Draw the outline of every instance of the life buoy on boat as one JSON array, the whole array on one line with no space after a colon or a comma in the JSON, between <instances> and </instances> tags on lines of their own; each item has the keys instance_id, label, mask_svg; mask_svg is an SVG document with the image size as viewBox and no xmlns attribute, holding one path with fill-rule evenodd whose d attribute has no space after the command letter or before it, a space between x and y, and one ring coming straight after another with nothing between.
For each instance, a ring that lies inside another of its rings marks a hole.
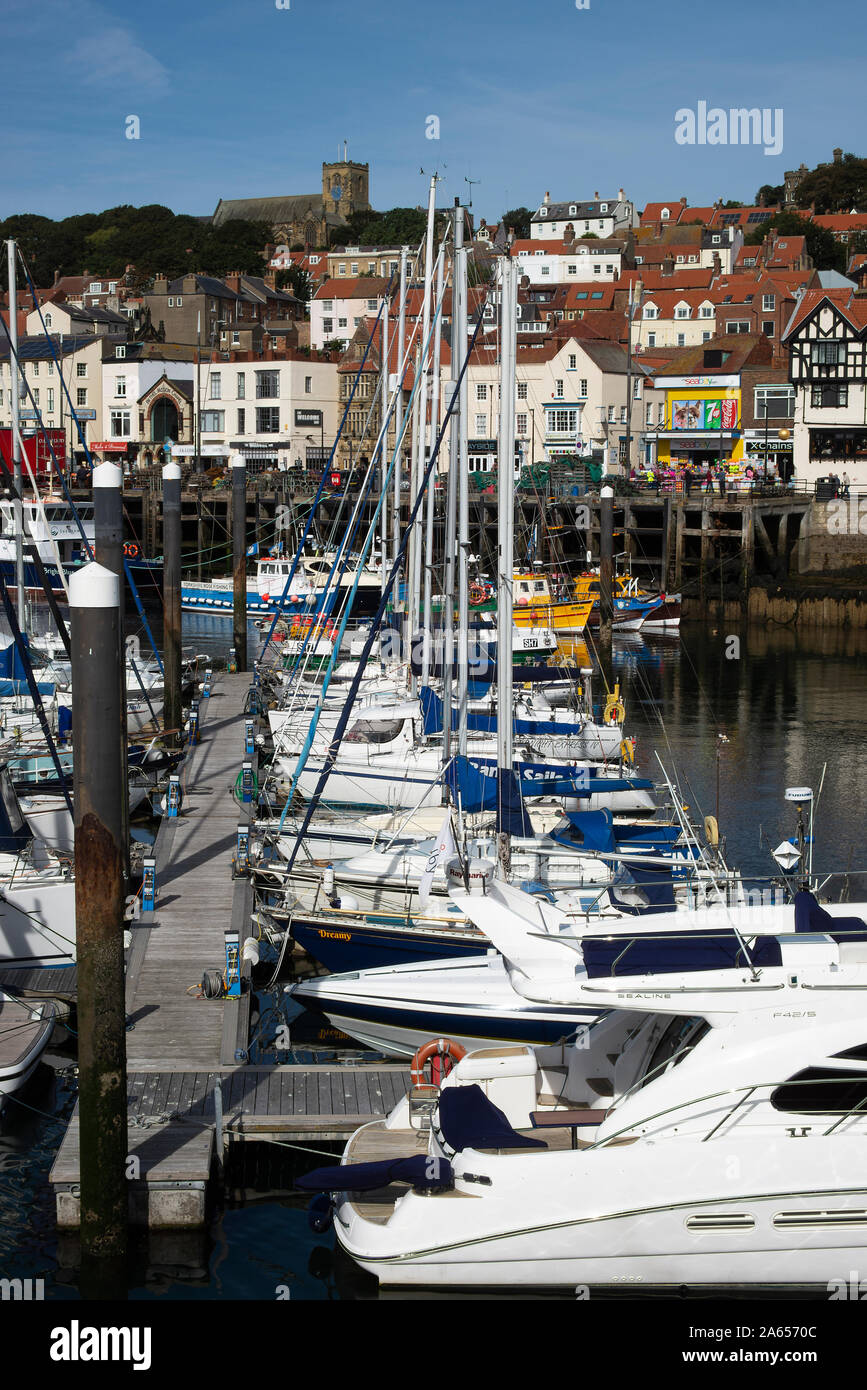
<instances>
[{"instance_id":1,"label":"life buoy on boat","mask_svg":"<svg viewBox=\"0 0 867 1390\"><path fill-rule=\"evenodd\" d=\"M485 600L486 596L485 590L481 584L474 582L471 586L469 592L469 597L471 604L478 605L482 604Z\"/></svg>"},{"instance_id":2,"label":"life buoy on boat","mask_svg":"<svg viewBox=\"0 0 867 1390\"><path fill-rule=\"evenodd\" d=\"M619 694L619 683L616 683L613 691L609 694L604 708L603 723L607 725L622 725L625 718L625 705Z\"/></svg>"},{"instance_id":3,"label":"life buoy on boat","mask_svg":"<svg viewBox=\"0 0 867 1390\"><path fill-rule=\"evenodd\" d=\"M461 1045L446 1038L438 1038L430 1041L419 1048L412 1059L411 1070L411 1081L413 1086L419 1087L427 1085L424 1069L428 1061L431 1061L431 1076L433 1085L439 1085L442 1078L450 1072L455 1064L466 1056L466 1049Z\"/></svg>"}]
</instances>

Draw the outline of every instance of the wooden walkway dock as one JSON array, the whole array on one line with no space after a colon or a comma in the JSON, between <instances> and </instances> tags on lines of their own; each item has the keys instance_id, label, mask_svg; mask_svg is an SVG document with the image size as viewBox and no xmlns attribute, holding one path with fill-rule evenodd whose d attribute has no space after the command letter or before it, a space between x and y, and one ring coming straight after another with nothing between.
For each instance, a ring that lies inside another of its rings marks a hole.
<instances>
[{"instance_id":1,"label":"wooden walkway dock","mask_svg":"<svg viewBox=\"0 0 867 1390\"><path fill-rule=\"evenodd\" d=\"M409 1088L406 1064L367 1066L246 1066L251 992L238 999L206 999L199 992L204 970L225 968L225 931L231 927L242 942L249 934L254 892L250 878L231 875L239 823L251 820L257 805L241 806L233 793L244 759L244 709L251 676L220 673L213 680L211 697L200 704L200 742L188 751L180 770L184 801L178 818L163 818L156 841L156 911L133 924L126 980L128 1094L131 1220L153 1227L191 1227L205 1223L207 1190L217 1154L218 1111L221 1139L343 1140L366 1120L386 1115ZM59 1227L79 1225L80 1138L77 1107L51 1170Z\"/></svg>"}]
</instances>

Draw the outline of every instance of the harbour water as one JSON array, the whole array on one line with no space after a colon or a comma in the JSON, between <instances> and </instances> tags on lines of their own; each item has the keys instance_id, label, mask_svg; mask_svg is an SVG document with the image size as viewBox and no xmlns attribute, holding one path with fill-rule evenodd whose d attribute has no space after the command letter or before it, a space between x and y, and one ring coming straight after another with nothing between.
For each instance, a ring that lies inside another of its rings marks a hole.
<instances>
[{"instance_id":1,"label":"harbour water","mask_svg":"<svg viewBox=\"0 0 867 1390\"><path fill-rule=\"evenodd\" d=\"M627 731L637 737L636 770L661 780L656 750L670 775L675 774L694 821L717 813L729 863L751 877L766 878L776 871L769 851L794 831L794 807L783 799L786 787L824 785L815 822L814 868L835 876L834 887L847 885L852 898L867 896L867 853L857 833L867 814L867 745L863 739L867 637L862 633L746 630L732 634L691 626L677 638L637 638L615 646L615 671L627 702ZM173 1259L143 1243L137 1251L128 1295L134 1299L322 1300L376 1296L375 1285L335 1257L333 1235L314 1236L307 1223L305 1198L291 1193L291 1173L322 1162L317 1145L308 1152L251 1146L236 1185L246 1198L214 1216L200 1243ZM75 1255L58 1242L47 1175L75 1096L73 1041L54 1048L20 1103L12 1103L0 1124L0 1278L44 1279L45 1299L76 1299L79 1293L67 1270ZM223 657L231 640L231 625L223 620L184 617L184 646Z\"/></svg>"}]
</instances>

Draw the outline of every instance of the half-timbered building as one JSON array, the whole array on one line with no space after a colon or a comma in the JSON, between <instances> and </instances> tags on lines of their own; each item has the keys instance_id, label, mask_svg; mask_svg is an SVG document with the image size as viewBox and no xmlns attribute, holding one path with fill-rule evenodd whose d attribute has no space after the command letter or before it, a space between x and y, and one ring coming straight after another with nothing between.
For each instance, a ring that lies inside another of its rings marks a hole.
<instances>
[{"instance_id":1,"label":"half-timbered building","mask_svg":"<svg viewBox=\"0 0 867 1390\"><path fill-rule=\"evenodd\" d=\"M794 464L797 481L813 482L822 477L846 472L851 482L867 490L867 296L860 295L853 289L817 289L804 292L782 338L789 351L789 376L795 390L794 432Z\"/></svg>"}]
</instances>

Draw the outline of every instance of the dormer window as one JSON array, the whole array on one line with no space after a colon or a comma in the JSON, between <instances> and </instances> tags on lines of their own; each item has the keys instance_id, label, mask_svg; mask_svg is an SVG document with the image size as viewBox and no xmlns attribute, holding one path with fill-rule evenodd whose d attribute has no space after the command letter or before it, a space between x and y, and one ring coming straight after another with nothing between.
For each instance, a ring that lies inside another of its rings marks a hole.
<instances>
[{"instance_id":1,"label":"dormer window","mask_svg":"<svg viewBox=\"0 0 867 1390\"><path fill-rule=\"evenodd\" d=\"M600 210L603 214L608 212L608 203L600 203Z\"/></svg>"},{"instance_id":2,"label":"dormer window","mask_svg":"<svg viewBox=\"0 0 867 1390\"><path fill-rule=\"evenodd\" d=\"M539 208L539 217L547 217L547 207L543 206Z\"/></svg>"},{"instance_id":3,"label":"dormer window","mask_svg":"<svg viewBox=\"0 0 867 1390\"><path fill-rule=\"evenodd\" d=\"M669 220L670 216L670 210L666 207L661 210L661 220Z\"/></svg>"},{"instance_id":4,"label":"dormer window","mask_svg":"<svg viewBox=\"0 0 867 1390\"><path fill-rule=\"evenodd\" d=\"M92 293L97 293L97 294L102 292L102 286L100 281L90 283L89 292Z\"/></svg>"},{"instance_id":5,"label":"dormer window","mask_svg":"<svg viewBox=\"0 0 867 1390\"><path fill-rule=\"evenodd\" d=\"M115 359L125 359L126 355L126 346L117 346L115 349Z\"/></svg>"},{"instance_id":6,"label":"dormer window","mask_svg":"<svg viewBox=\"0 0 867 1390\"><path fill-rule=\"evenodd\" d=\"M643 314L643 318L646 320L654 320L658 318L658 307L652 304L644 305Z\"/></svg>"},{"instance_id":7,"label":"dormer window","mask_svg":"<svg viewBox=\"0 0 867 1390\"><path fill-rule=\"evenodd\" d=\"M690 310L688 305L682 304L675 307L675 319L688 319L690 316Z\"/></svg>"},{"instance_id":8,"label":"dormer window","mask_svg":"<svg viewBox=\"0 0 867 1390\"><path fill-rule=\"evenodd\" d=\"M570 216L575 216L577 213L577 205L570 205L569 212Z\"/></svg>"}]
</instances>

